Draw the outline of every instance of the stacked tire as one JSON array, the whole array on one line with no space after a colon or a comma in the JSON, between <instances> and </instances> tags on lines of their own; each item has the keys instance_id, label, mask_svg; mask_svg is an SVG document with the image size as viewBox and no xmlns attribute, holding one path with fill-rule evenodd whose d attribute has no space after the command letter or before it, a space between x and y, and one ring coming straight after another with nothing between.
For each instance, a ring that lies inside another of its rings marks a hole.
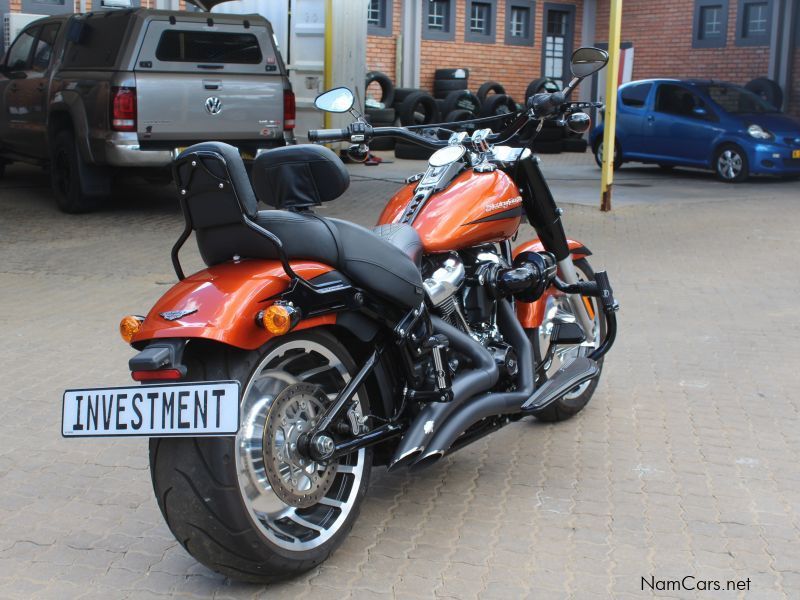
<instances>
[{"instance_id":1,"label":"stacked tire","mask_svg":"<svg viewBox=\"0 0 800 600\"><path fill-rule=\"evenodd\" d=\"M366 74L365 89L370 89L371 84L376 84L380 87L381 94L380 98L373 98L385 106L382 108L367 105L365 109L366 116L369 123L375 127L385 127L392 126L396 123L397 115L396 110L393 106L395 99L395 89L393 84L389 77L383 73L378 71L371 71ZM395 145L395 140L392 138L381 138L373 140L370 144L371 150L391 150Z\"/></svg>"},{"instance_id":2,"label":"stacked tire","mask_svg":"<svg viewBox=\"0 0 800 600\"><path fill-rule=\"evenodd\" d=\"M434 85L433 94L436 99L445 99L452 91L460 91L468 89L469 70L464 68L448 68L446 69L436 69L434 76Z\"/></svg>"}]
</instances>

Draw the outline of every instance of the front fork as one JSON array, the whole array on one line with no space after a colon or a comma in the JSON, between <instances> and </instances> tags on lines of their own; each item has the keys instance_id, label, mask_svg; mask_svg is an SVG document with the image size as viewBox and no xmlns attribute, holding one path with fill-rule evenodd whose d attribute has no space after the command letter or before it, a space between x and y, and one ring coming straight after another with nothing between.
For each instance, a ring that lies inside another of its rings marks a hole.
<instances>
[{"instance_id":1,"label":"front fork","mask_svg":"<svg viewBox=\"0 0 800 600\"><path fill-rule=\"evenodd\" d=\"M581 295L570 293L566 295L581 326L587 339L594 340L596 335L595 328L595 321L589 315L585 304ZM558 262L558 267L564 282L571 285L575 284L579 282L577 271L570 255L567 258Z\"/></svg>"}]
</instances>

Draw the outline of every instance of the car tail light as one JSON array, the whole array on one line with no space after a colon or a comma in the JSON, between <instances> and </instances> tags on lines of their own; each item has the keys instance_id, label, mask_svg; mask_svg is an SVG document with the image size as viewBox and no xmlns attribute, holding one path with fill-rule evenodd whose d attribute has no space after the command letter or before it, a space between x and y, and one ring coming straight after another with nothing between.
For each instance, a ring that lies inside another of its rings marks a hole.
<instances>
[{"instance_id":1,"label":"car tail light","mask_svg":"<svg viewBox=\"0 0 800 600\"><path fill-rule=\"evenodd\" d=\"M295 128L296 116L296 106L294 93L290 90L284 90L284 131L292 130Z\"/></svg>"},{"instance_id":2,"label":"car tail light","mask_svg":"<svg viewBox=\"0 0 800 600\"><path fill-rule=\"evenodd\" d=\"M136 124L137 114L136 89L132 87L112 87L111 104L111 126L113 130L120 131L136 131L137 123Z\"/></svg>"}]
</instances>

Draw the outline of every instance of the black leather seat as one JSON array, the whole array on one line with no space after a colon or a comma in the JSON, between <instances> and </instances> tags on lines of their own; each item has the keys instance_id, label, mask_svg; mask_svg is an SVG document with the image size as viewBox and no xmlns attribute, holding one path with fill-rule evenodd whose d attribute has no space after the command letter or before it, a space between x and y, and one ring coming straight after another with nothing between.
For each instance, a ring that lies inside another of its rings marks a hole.
<instances>
[{"instance_id":1,"label":"black leather seat","mask_svg":"<svg viewBox=\"0 0 800 600\"><path fill-rule=\"evenodd\" d=\"M401 250L414 261L417 268L421 268L421 261L423 253L423 248L421 240L417 231L411 226L407 224L385 224L373 228L372 232Z\"/></svg>"},{"instance_id":2,"label":"black leather seat","mask_svg":"<svg viewBox=\"0 0 800 600\"><path fill-rule=\"evenodd\" d=\"M422 248L413 228L384 228L379 235L356 224L338 219L321 217L309 211L257 210L257 201L236 148L217 142L206 142L186 149L177 159L176 177L179 187L186 190L184 205L195 231L200 254L208 266L229 260L236 255L245 258L277 258L277 251L269 240L245 225L244 216L274 234L280 239L289 258L312 260L328 264L348 276L355 284L407 308L418 306L423 300L422 280L418 266ZM331 200L343 193L349 185L349 175L336 155L326 148L317 146L294 146L266 152L255 161L253 175L255 185L261 199L276 207L297 201L302 206ZM289 183L281 180L285 178L314 178L310 185L308 181ZM262 166L270 177L258 175ZM303 156L308 156L308 165L303 162ZM286 199L284 194L297 194ZM278 155L261 160L272 153ZM414 235L419 248L414 245Z\"/></svg>"}]
</instances>

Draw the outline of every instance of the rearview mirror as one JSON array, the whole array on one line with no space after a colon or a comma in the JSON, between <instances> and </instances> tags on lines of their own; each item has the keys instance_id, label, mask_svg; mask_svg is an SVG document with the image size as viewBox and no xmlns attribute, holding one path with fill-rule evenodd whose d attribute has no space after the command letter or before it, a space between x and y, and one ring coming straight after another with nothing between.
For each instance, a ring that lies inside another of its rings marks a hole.
<instances>
[{"instance_id":1,"label":"rearview mirror","mask_svg":"<svg viewBox=\"0 0 800 600\"><path fill-rule=\"evenodd\" d=\"M571 70L574 76L580 78L586 77L602 69L608 62L608 54L606 51L591 47L584 47L576 50L573 54L571 60Z\"/></svg>"},{"instance_id":2,"label":"rearview mirror","mask_svg":"<svg viewBox=\"0 0 800 600\"><path fill-rule=\"evenodd\" d=\"M325 92L315 98L314 104L317 108L326 112L343 113L347 112L353 107L354 97L351 91L347 88L343 87L339 87Z\"/></svg>"}]
</instances>

